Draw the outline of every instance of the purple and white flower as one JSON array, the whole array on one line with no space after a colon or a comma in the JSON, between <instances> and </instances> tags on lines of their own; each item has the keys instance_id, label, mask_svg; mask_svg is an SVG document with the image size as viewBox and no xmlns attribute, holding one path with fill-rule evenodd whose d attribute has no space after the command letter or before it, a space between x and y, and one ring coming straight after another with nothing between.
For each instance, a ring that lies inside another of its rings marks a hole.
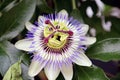
<instances>
[{"instance_id":1,"label":"purple and white flower","mask_svg":"<svg viewBox=\"0 0 120 80\"><path fill-rule=\"evenodd\" d=\"M41 16L39 16L38 21L34 24L32 24L29 22L26 23L26 27L28 30L27 38L16 42L15 47L21 50L32 52L34 53L33 58L28 72L29 76L33 77L37 75L43 68L48 79L49 80L56 80L60 72L62 73L65 79L66 80L72 80L73 74L73 64L76 63L77 65L84 66L91 66L92 64L92 63L89 59L84 53L87 48L87 46L92 44L96 42L96 38L94 37L87 37L86 35L89 28L89 26L85 24L81 24L80 22L76 20L71 17L69 19L68 14L64 9L57 14L52 14Z\"/></svg>"}]
</instances>

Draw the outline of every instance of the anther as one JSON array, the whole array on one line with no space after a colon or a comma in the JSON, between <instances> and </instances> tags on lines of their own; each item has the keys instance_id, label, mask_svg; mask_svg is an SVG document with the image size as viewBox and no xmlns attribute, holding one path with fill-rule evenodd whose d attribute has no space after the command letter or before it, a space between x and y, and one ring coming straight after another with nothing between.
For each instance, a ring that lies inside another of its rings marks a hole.
<instances>
[{"instance_id":1,"label":"anther","mask_svg":"<svg viewBox=\"0 0 120 80\"><path fill-rule=\"evenodd\" d=\"M50 26L54 29L56 29L54 26L50 21L51 20L46 20L45 23L46 24L52 25Z\"/></svg>"}]
</instances>

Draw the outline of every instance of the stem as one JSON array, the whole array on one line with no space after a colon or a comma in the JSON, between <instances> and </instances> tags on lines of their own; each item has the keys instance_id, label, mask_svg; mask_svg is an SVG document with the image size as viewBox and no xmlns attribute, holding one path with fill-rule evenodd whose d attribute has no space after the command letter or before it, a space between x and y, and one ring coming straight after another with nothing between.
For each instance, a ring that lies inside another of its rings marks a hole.
<instances>
[{"instance_id":1,"label":"stem","mask_svg":"<svg viewBox=\"0 0 120 80\"><path fill-rule=\"evenodd\" d=\"M38 75L38 77L42 80L48 80L44 72L45 71L41 71Z\"/></svg>"},{"instance_id":2,"label":"stem","mask_svg":"<svg viewBox=\"0 0 120 80\"><path fill-rule=\"evenodd\" d=\"M73 9L76 9L76 0L72 0L72 5Z\"/></svg>"}]
</instances>

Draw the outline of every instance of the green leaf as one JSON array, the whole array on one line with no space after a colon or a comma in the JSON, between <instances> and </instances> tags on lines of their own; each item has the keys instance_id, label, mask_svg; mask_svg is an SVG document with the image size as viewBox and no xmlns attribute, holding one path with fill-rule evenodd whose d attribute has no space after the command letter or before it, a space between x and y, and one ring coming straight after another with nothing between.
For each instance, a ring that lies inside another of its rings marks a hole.
<instances>
[{"instance_id":1,"label":"green leaf","mask_svg":"<svg viewBox=\"0 0 120 80\"><path fill-rule=\"evenodd\" d=\"M19 60L21 59L23 63L22 64L22 70L25 70L22 72L22 76L24 80L31 80L31 76L30 78L27 73L28 71L28 67L30 59L27 54L24 53L18 50L14 47L14 45L7 41L4 41L0 42L0 72L3 77L4 75L10 66L15 63Z\"/></svg>"},{"instance_id":2,"label":"green leaf","mask_svg":"<svg viewBox=\"0 0 120 80\"><path fill-rule=\"evenodd\" d=\"M12 2L16 0L2 0L4 1L0 1L0 11L1 11L8 5Z\"/></svg>"},{"instance_id":3,"label":"green leaf","mask_svg":"<svg viewBox=\"0 0 120 80\"><path fill-rule=\"evenodd\" d=\"M14 44L13 46L10 42L6 41L2 41L1 43L0 41L0 72L3 76L7 70L11 65L19 60L19 56L23 55L21 53L21 52L16 49L15 50Z\"/></svg>"},{"instance_id":4,"label":"green leaf","mask_svg":"<svg viewBox=\"0 0 120 80\"><path fill-rule=\"evenodd\" d=\"M29 66L30 64L30 55L24 54L21 56L21 59L24 64L24 65Z\"/></svg>"},{"instance_id":5,"label":"green leaf","mask_svg":"<svg viewBox=\"0 0 120 80\"><path fill-rule=\"evenodd\" d=\"M36 1L34 0L22 0L19 4L7 12L3 14L0 18L0 40L9 39L11 39L17 36L24 28L25 21L26 23L32 16L34 12L35 8Z\"/></svg>"},{"instance_id":6,"label":"green leaf","mask_svg":"<svg viewBox=\"0 0 120 80\"><path fill-rule=\"evenodd\" d=\"M20 1L18 0L12 0L11 2L6 0L6 2L5 0L2 6L1 4L1 9L2 7L1 12L5 13L3 12L7 12L11 9L18 4L19 4ZM8 5L7 6L7 4L8 4Z\"/></svg>"},{"instance_id":7,"label":"green leaf","mask_svg":"<svg viewBox=\"0 0 120 80\"><path fill-rule=\"evenodd\" d=\"M81 22L83 22L80 11L78 9L74 9L71 13L70 15L74 18Z\"/></svg>"},{"instance_id":8,"label":"green leaf","mask_svg":"<svg viewBox=\"0 0 120 80\"><path fill-rule=\"evenodd\" d=\"M64 80L64 78L62 74L60 73L56 80Z\"/></svg>"},{"instance_id":9,"label":"green leaf","mask_svg":"<svg viewBox=\"0 0 120 80\"><path fill-rule=\"evenodd\" d=\"M69 13L72 11L72 0L54 0L55 6L55 10L58 11L62 10L63 9L67 10Z\"/></svg>"},{"instance_id":10,"label":"green leaf","mask_svg":"<svg viewBox=\"0 0 120 80\"><path fill-rule=\"evenodd\" d=\"M114 17L109 17L111 16L107 17L106 18L105 17L106 21L111 21L112 23L111 29L110 32L105 32L107 31L101 30L102 31L98 33L97 32L96 38L97 36L97 41L103 40L109 38L119 38L120 36L120 30L119 26L120 24L118 19ZM101 29L97 28L98 27L99 27L103 28L102 27L101 25L100 27L98 23L97 25L97 21L96 23L95 21L97 31L95 32L101 31L99 30ZM101 22L98 22L99 23Z\"/></svg>"},{"instance_id":11,"label":"green leaf","mask_svg":"<svg viewBox=\"0 0 120 80\"><path fill-rule=\"evenodd\" d=\"M112 8L111 6L107 5L106 4L103 11L103 15L108 16L110 15Z\"/></svg>"},{"instance_id":12,"label":"green leaf","mask_svg":"<svg viewBox=\"0 0 120 80\"><path fill-rule=\"evenodd\" d=\"M107 21L111 21L112 22L112 26L115 30L117 32L120 34L120 26L119 28L120 24L120 19L115 17L106 17L106 18Z\"/></svg>"},{"instance_id":13,"label":"green leaf","mask_svg":"<svg viewBox=\"0 0 120 80\"><path fill-rule=\"evenodd\" d=\"M90 58L99 60L104 61L116 60L120 60L120 38L109 38L98 42L94 45L89 48L86 53L87 53L87 54Z\"/></svg>"},{"instance_id":14,"label":"green leaf","mask_svg":"<svg viewBox=\"0 0 120 80\"><path fill-rule=\"evenodd\" d=\"M10 67L6 73L3 79L4 80L23 80L21 76L21 64L20 66L21 62L22 61L19 61L17 62Z\"/></svg>"},{"instance_id":15,"label":"green leaf","mask_svg":"<svg viewBox=\"0 0 120 80\"><path fill-rule=\"evenodd\" d=\"M104 73L103 70L95 66L89 67L87 67L75 66L75 71L73 80L109 80Z\"/></svg>"},{"instance_id":16,"label":"green leaf","mask_svg":"<svg viewBox=\"0 0 120 80\"><path fill-rule=\"evenodd\" d=\"M118 73L115 77L111 78L111 80L120 80L120 73Z\"/></svg>"},{"instance_id":17,"label":"green leaf","mask_svg":"<svg viewBox=\"0 0 120 80\"><path fill-rule=\"evenodd\" d=\"M48 6L45 0L37 0L37 6L39 10L38 14L39 12L44 13L52 13L53 11L53 9Z\"/></svg>"},{"instance_id":18,"label":"green leaf","mask_svg":"<svg viewBox=\"0 0 120 80\"><path fill-rule=\"evenodd\" d=\"M96 35L97 39L97 42L108 38L119 38L120 36L120 34L116 32L117 31L112 28L114 27L112 27L110 32L101 32Z\"/></svg>"},{"instance_id":19,"label":"green leaf","mask_svg":"<svg viewBox=\"0 0 120 80\"><path fill-rule=\"evenodd\" d=\"M0 16L1 18L2 14L0 11Z\"/></svg>"}]
</instances>

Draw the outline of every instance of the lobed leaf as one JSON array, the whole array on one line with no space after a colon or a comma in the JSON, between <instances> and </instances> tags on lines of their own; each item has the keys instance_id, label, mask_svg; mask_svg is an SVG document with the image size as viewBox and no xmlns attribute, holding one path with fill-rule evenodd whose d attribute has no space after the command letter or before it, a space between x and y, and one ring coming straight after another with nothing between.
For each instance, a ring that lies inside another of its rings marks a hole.
<instances>
[{"instance_id":1,"label":"lobed leaf","mask_svg":"<svg viewBox=\"0 0 120 80\"><path fill-rule=\"evenodd\" d=\"M95 66L89 67L87 67L75 66L75 75L73 79L74 80L109 80L104 73L103 70Z\"/></svg>"},{"instance_id":2,"label":"lobed leaf","mask_svg":"<svg viewBox=\"0 0 120 80\"><path fill-rule=\"evenodd\" d=\"M0 18L0 40L9 39L11 39L17 36L24 28L25 21L26 23L32 16L34 12L35 8L36 1L34 0L22 0L19 4L7 12L3 14Z\"/></svg>"},{"instance_id":3,"label":"lobed leaf","mask_svg":"<svg viewBox=\"0 0 120 80\"><path fill-rule=\"evenodd\" d=\"M89 48L86 53L87 53L87 54L90 58L99 60L104 61L116 60L120 60L120 38L109 38L98 42L94 45Z\"/></svg>"},{"instance_id":4,"label":"lobed leaf","mask_svg":"<svg viewBox=\"0 0 120 80\"><path fill-rule=\"evenodd\" d=\"M28 71L28 67L30 59L29 57L28 59L28 55L18 50L14 47L14 45L7 41L4 41L0 42L0 73L3 77L11 65L17 62L18 62L21 58L22 62L21 66L23 71L22 74L23 79L27 80L31 80L31 76L30 78L27 73ZM9 71L8 73L10 73Z\"/></svg>"}]
</instances>

